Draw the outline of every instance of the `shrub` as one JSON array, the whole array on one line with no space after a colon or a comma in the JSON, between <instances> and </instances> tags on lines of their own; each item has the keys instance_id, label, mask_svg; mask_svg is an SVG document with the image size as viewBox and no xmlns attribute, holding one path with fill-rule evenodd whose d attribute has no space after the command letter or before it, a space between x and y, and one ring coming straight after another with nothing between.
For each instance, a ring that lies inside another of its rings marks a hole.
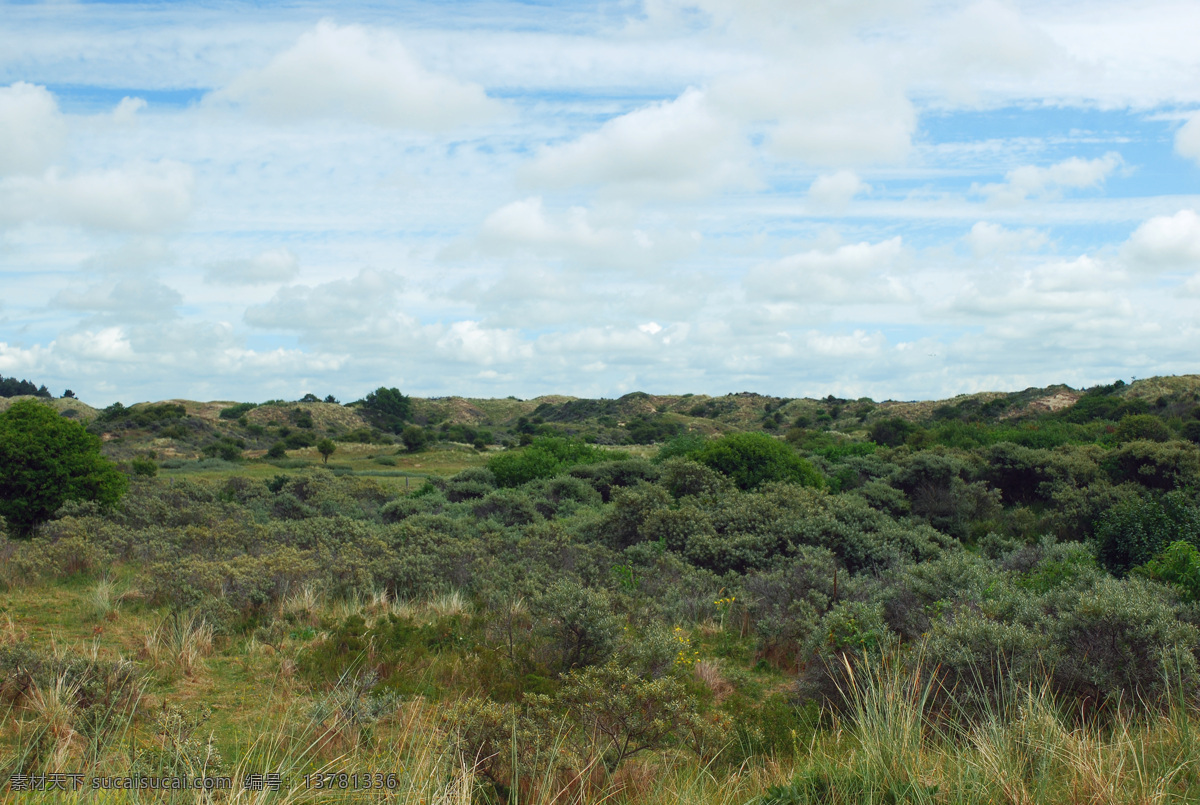
<instances>
[{"instance_id":1,"label":"shrub","mask_svg":"<svg viewBox=\"0 0 1200 805\"><path fill-rule=\"evenodd\" d=\"M62 417L48 405L31 400L19 400L0 415L0 515L6 519L9 529L17 536L26 536L65 502L73 500L93 500L107 507L115 504L127 489L128 479L100 454L100 439L86 431L82 425Z\"/></svg>"},{"instance_id":2,"label":"shrub","mask_svg":"<svg viewBox=\"0 0 1200 805\"><path fill-rule=\"evenodd\" d=\"M158 466L154 460L145 456L135 456L131 461L131 468L134 475L145 477L153 477L157 474Z\"/></svg>"},{"instance_id":3,"label":"shrub","mask_svg":"<svg viewBox=\"0 0 1200 805\"><path fill-rule=\"evenodd\" d=\"M218 415L220 419L229 420L237 420L245 414L259 406L255 403L250 403L239 403L230 407L221 410Z\"/></svg>"},{"instance_id":4,"label":"shrub","mask_svg":"<svg viewBox=\"0 0 1200 805\"><path fill-rule=\"evenodd\" d=\"M418 452L424 449L428 445L429 437L425 429L415 425L408 425L403 430L400 438L409 452Z\"/></svg>"},{"instance_id":5,"label":"shrub","mask_svg":"<svg viewBox=\"0 0 1200 805\"><path fill-rule=\"evenodd\" d=\"M725 435L720 439L709 442L688 457L723 474L742 490L751 490L771 481L786 481L819 488L826 482L812 465L784 443L765 434L752 432Z\"/></svg>"},{"instance_id":6,"label":"shrub","mask_svg":"<svg viewBox=\"0 0 1200 805\"><path fill-rule=\"evenodd\" d=\"M609 597L603 591L585 588L574 582L564 580L555 583L533 603L533 611L543 619L538 629L548 643L552 666L560 670L583 667L607 660L615 650L623 623L612 611Z\"/></svg>"},{"instance_id":7,"label":"shrub","mask_svg":"<svg viewBox=\"0 0 1200 805\"><path fill-rule=\"evenodd\" d=\"M1140 569L1147 577L1172 585L1177 588L1186 601L1200 601L1200 552L1191 542L1177 541L1171 543L1165 550Z\"/></svg>"},{"instance_id":8,"label":"shrub","mask_svg":"<svg viewBox=\"0 0 1200 805\"><path fill-rule=\"evenodd\" d=\"M287 443L280 441L273 444L268 450L266 454L267 457L273 459L279 459L286 458L287 450Z\"/></svg>"},{"instance_id":9,"label":"shrub","mask_svg":"<svg viewBox=\"0 0 1200 805\"><path fill-rule=\"evenodd\" d=\"M906 420L899 418L891 418L875 422L868 431L868 438L877 444L887 447L897 447L904 444L909 435L916 430L916 426Z\"/></svg>"},{"instance_id":10,"label":"shrub","mask_svg":"<svg viewBox=\"0 0 1200 805\"><path fill-rule=\"evenodd\" d=\"M1054 680L1060 691L1097 702L1118 697L1128 701L1143 697L1151 701L1165 692L1164 661L1169 654L1180 662L1185 685L1194 687L1200 679L1194 653L1200 645L1200 635L1195 626L1178 621L1174 608L1164 599L1163 591L1145 580L1133 578L1121 581L1103 578L1091 589L1064 603L1050 620L1048 635L1054 651Z\"/></svg>"},{"instance_id":11,"label":"shrub","mask_svg":"<svg viewBox=\"0 0 1200 805\"><path fill-rule=\"evenodd\" d=\"M1101 462L1115 483L1134 482L1151 489L1166 491L1183 488L1200 486L1200 447L1189 443L1179 441L1163 443L1140 440L1130 442L1114 450Z\"/></svg>"},{"instance_id":12,"label":"shrub","mask_svg":"<svg viewBox=\"0 0 1200 805\"><path fill-rule=\"evenodd\" d=\"M513 487L541 478L551 477L573 466L627 458L624 453L597 448L580 441L558 437L542 437L536 439L528 446L518 451L501 453L488 460L487 467L493 474L499 486Z\"/></svg>"},{"instance_id":13,"label":"shrub","mask_svg":"<svg viewBox=\"0 0 1200 805\"><path fill-rule=\"evenodd\" d=\"M1147 414L1137 414L1124 417L1117 426L1114 436L1117 441L1122 443L1137 440L1146 440L1156 442L1165 442L1171 438L1170 430L1161 418Z\"/></svg>"},{"instance_id":14,"label":"shrub","mask_svg":"<svg viewBox=\"0 0 1200 805\"><path fill-rule=\"evenodd\" d=\"M1097 556L1103 565L1114 574L1123 575L1135 566L1146 564L1172 543L1181 540L1200 546L1200 511L1183 493L1172 493L1161 498L1143 497L1132 498L1116 505L1101 516L1096 527Z\"/></svg>"}]
</instances>

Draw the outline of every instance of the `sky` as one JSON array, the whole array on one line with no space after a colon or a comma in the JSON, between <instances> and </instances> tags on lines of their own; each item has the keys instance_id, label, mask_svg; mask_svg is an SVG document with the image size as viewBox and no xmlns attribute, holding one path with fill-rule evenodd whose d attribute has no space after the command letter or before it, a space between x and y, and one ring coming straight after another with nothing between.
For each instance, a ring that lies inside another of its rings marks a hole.
<instances>
[{"instance_id":1,"label":"sky","mask_svg":"<svg viewBox=\"0 0 1200 805\"><path fill-rule=\"evenodd\" d=\"M73 391L91 405L177 398L259 401L314 393L351 401L382 385L418 396L618 396L630 392L927 399L1062 383L1078 386L1200 370L1200 4L1190 1L749 0L322 2L0 2L0 374Z\"/></svg>"}]
</instances>

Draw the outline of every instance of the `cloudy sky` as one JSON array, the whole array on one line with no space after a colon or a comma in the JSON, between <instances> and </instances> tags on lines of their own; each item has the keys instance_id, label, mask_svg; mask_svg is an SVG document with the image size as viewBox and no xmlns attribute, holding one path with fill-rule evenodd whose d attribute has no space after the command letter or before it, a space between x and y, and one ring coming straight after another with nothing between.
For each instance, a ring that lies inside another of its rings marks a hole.
<instances>
[{"instance_id":1,"label":"cloudy sky","mask_svg":"<svg viewBox=\"0 0 1200 805\"><path fill-rule=\"evenodd\" d=\"M351 400L382 384L423 396L618 396L631 390L919 399L1064 382L1077 386L1200 369L1200 7L1193 1L684 0L238 3L226 2L0 2L0 373L74 391L91 404L172 398L260 400L314 392Z\"/></svg>"}]
</instances>

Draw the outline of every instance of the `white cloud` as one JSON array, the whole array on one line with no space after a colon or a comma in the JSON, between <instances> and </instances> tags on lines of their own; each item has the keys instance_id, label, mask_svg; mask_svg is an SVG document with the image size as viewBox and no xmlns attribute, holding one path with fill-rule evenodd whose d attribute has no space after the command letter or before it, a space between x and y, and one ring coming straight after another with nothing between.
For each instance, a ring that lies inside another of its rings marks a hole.
<instances>
[{"instance_id":1,"label":"white cloud","mask_svg":"<svg viewBox=\"0 0 1200 805\"><path fill-rule=\"evenodd\" d=\"M601 266L614 269L653 266L658 267L695 251L700 239L699 233L670 230L650 232L636 227L622 209L606 217L583 207L572 207L564 213L555 214L546 210L542 198L536 196L507 204L488 215L480 229L476 245L486 253L505 256L520 254L562 259L579 266Z\"/></svg>"},{"instance_id":2,"label":"white cloud","mask_svg":"<svg viewBox=\"0 0 1200 805\"><path fill-rule=\"evenodd\" d=\"M124 97L118 104L113 111L111 116L114 122L120 125L126 126L134 123L138 112L146 107L147 103L144 99L137 97Z\"/></svg>"},{"instance_id":3,"label":"white cloud","mask_svg":"<svg viewBox=\"0 0 1200 805\"><path fill-rule=\"evenodd\" d=\"M483 327L476 321L464 320L455 322L435 341L438 354L447 359L482 365L489 365L529 359L533 354L532 345L522 339L518 329L500 329Z\"/></svg>"},{"instance_id":4,"label":"white cloud","mask_svg":"<svg viewBox=\"0 0 1200 805\"><path fill-rule=\"evenodd\" d=\"M886 345L886 338L880 333L869 334L862 330L856 330L848 335L825 334L815 331L810 332L806 338L806 350L826 358L851 359L860 360L879 356Z\"/></svg>"},{"instance_id":5,"label":"white cloud","mask_svg":"<svg viewBox=\"0 0 1200 805\"><path fill-rule=\"evenodd\" d=\"M1200 215L1189 209L1180 211L1170 216L1157 216L1146 221L1135 230L1122 248L1122 253L1135 267L1152 270L1200 269Z\"/></svg>"},{"instance_id":6,"label":"white cloud","mask_svg":"<svg viewBox=\"0 0 1200 805\"><path fill-rule=\"evenodd\" d=\"M480 86L428 71L417 62L395 35L357 25L339 26L327 20L320 22L313 31L303 34L293 47L275 57L265 68L244 73L226 87L210 96L211 102L233 102L273 121L296 122L318 118L354 118L385 127L437 132L465 124L479 123L495 117L502 107L488 97Z\"/></svg>"},{"instance_id":7,"label":"white cloud","mask_svg":"<svg viewBox=\"0 0 1200 805\"><path fill-rule=\"evenodd\" d=\"M809 207L817 212L827 210L836 212L844 209L855 196L870 191L871 187L860 179L854 171L842 170L835 173L820 175L811 185L808 192Z\"/></svg>"},{"instance_id":8,"label":"white cloud","mask_svg":"<svg viewBox=\"0 0 1200 805\"><path fill-rule=\"evenodd\" d=\"M383 337L396 331L396 325L412 327L413 323L396 310L402 280L394 274L365 269L350 279L340 279L314 286L287 286L279 289L268 302L247 308L244 321L251 326L286 331L296 331L321 338L346 339L367 335Z\"/></svg>"},{"instance_id":9,"label":"white cloud","mask_svg":"<svg viewBox=\"0 0 1200 805\"><path fill-rule=\"evenodd\" d=\"M910 298L910 294L896 277L888 275L903 253L902 238L897 237L874 244L867 242L843 245L831 250L815 249L800 253L754 268L747 276L744 284L750 298L774 302L815 303L842 303L904 301Z\"/></svg>"},{"instance_id":10,"label":"white cloud","mask_svg":"<svg viewBox=\"0 0 1200 805\"><path fill-rule=\"evenodd\" d=\"M1123 291L1128 279L1122 271L1094 258L1084 255L1072 260L1051 261L1017 276L995 275L985 283L971 283L951 303L952 310L972 316L1016 316L1056 314L1055 321L1074 324L1106 315L1128 316L1130 305Z\"/></svg>"},{"instance_id":11,"label":"white cloud","mask_svg":"<svg viewBox=\"0 0 1200 805\"><path fill-rule=\"evenodd\" d=\"M38 174L61 155L66 140L66 125L55 98L45 87L17 81L9 87L0 87L0 176L19 174Z\"/></svg>"},{"instance_id":12,"label":"white cloud","mask_svg":"<svg viewBox=\"0 0 1200 805\"><path fill-rule=\"evenodd\" d=\"M674 100L657 103L611 119L598 130L569 143L543 148L527 172L531 180L550 187L581 185L616 186L636 194L675 197L701 196L728 186L750 187L754 177L743 160L743 144L736 126L714 113L702 91L690 88Z\"/></svg>"},{"instance_id":13,"label":"white cloud","mask_svg":"<svg viewBox=\"0 0 1200 805\"><path fill-rule=\"evenodd\" d=\"M174 308L183 302L179 292L156 281L121 280L115 283L106 283L62 290L51 301L52 306L106 315L124 321L156 321L175 317Z\"/></svg>"},{"instance_id":14,"label":"white cloud","mask_svg":"<svg viewBox=\"0 0 1200 805\"><path fill-rule=\"evenodd\" d=\"M299 272L299 263L297 258L288 248L279 248L265 251L252 258L220 261L208 264L205 268L205 282L217 284L237 284L246 285L288 281L294 279Z\"/></svg>"},{"instance_id":15,"label":"white cloud","mask_svg":"<svg viewBox=\"0 0 1200 805\"><path fill-rule=\"evenodd\" d=\"M1195 162L1200 165L1200 113L1195 113L1176 131L1174 144L1176 152L1180 155Z\"/></svg>"},{"instance_id":16,"label":"white cloud","mask_svg":"<svg viewBox=\"0 0 1200 805\"><path fill-rule=\"evenodd\" d=\"M41 176L16 176L0 181L0 221L38 221L106 230L150 232L172 228L182 222L192 211L193 172L189 166L169 159L154 163L138 162L119 168L67 174L53 167Z\"/></svg>"},{"instance_id":17,"label":"white cloud","mask_svg":"<svg viewBox=\"0 0 1200 805\"><path fill-rule=\"evenodd\" d=\"M82 361L118 362L127 363L137 359L131 343L122 328L114 326L95 331L85 331L64 336L56 344L67 357Z\"/></svg>"},{"instance_id":18,"label":"white cloud","mask_svg":"<svg viewBox=\"0 0 1200 805\"><path fill-rule=\"evenodd\" d=\"M1047 242L1046 234L1034 229L1021 229L1017 230L1007 229L1000 225L983 221L976 223L963 239L975 257L979 258L1039 248Z\"/></svg>"},{"instance_id":19,"label":"white cloud","mask_svg":"<svg viewBox=\"0 0 1200 805\"><path fill-rule=\"evenodd\" d=\"M1100 187L1111 174L1123 164L1121 156L1114 152L1109 152L1102 157L1090 160L1072 157L1047 167L1030 165L1022 166L1008 172L1003 183L972 186L973 192L984 196L993 202L1007 204L1022 202L1031 197L1055 197L1060 189L1083 189Z\"/></svg>"}]
</instances>

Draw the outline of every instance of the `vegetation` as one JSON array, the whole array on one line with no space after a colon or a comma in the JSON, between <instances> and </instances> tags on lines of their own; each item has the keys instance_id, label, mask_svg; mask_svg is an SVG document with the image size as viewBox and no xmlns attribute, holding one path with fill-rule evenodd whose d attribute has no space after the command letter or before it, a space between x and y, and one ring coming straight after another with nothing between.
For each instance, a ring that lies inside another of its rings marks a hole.
<instances>
[{"instance_id":1,"label":"vegetation","mask_svg":"<svg viewBox=\"0 0 1200 805\"><path fill-rule=\"evenodd\" d=\"M60 504L23 539L0 543L0 773L33 775L81 768L98 775L229 774L234 788L202 801L244 801L251 773L280 772L279 801L543 803L982 803L1178 802L1200 800L1200 616L1200 448L1185 435L1200 403L1200 384L1157 379L1070 394L1085 405L1080 414L1042 402L1069 396L1063 387L921 405L732 395L716 399L628 395L617 400L413 400L401 435L430 437L420 448L346 440L347 433L380 433L356 410L318 401L264 404L221 420L219 405L139 406L98 415L105 451L128 469L128 493L114 506L85 495ZM330 770L395 776L384 790L312 790L303 777ZM654 446L631 444L629 424L664 423ZM69 423L44 402L34 405L50 430ZM468 446L485 431L494 439L482 456ZM192 457L159 459L164 443ZM153 800L197 802L195 791Z\"/></svg>"},{"instance_id":2,"label":"vegetation","mask_svg":"<svg viewBox=\"0 0 1200 805\"><path fill-rule=\"evenodd\" d=\"M27 395L48 398L52 396L45 385L38 386L28 380L12 378L6 378L0 375L0 397L11 397Z\"/></svg>"},{"instance_id":3,"label":"vegetation","mask_svg":"<svg viewBox=\"0 0 1200 805\"><path fill-rule=\"evenodd\" d=\"M126 487L126 478L100 454L100 440L87 432L82 425L62 417L52 408L33 400L20 400L0 414L0 514L17 535L26 535L68 501L87 500L106 506L116 504Z\"/></svg>"}]
</instances>

